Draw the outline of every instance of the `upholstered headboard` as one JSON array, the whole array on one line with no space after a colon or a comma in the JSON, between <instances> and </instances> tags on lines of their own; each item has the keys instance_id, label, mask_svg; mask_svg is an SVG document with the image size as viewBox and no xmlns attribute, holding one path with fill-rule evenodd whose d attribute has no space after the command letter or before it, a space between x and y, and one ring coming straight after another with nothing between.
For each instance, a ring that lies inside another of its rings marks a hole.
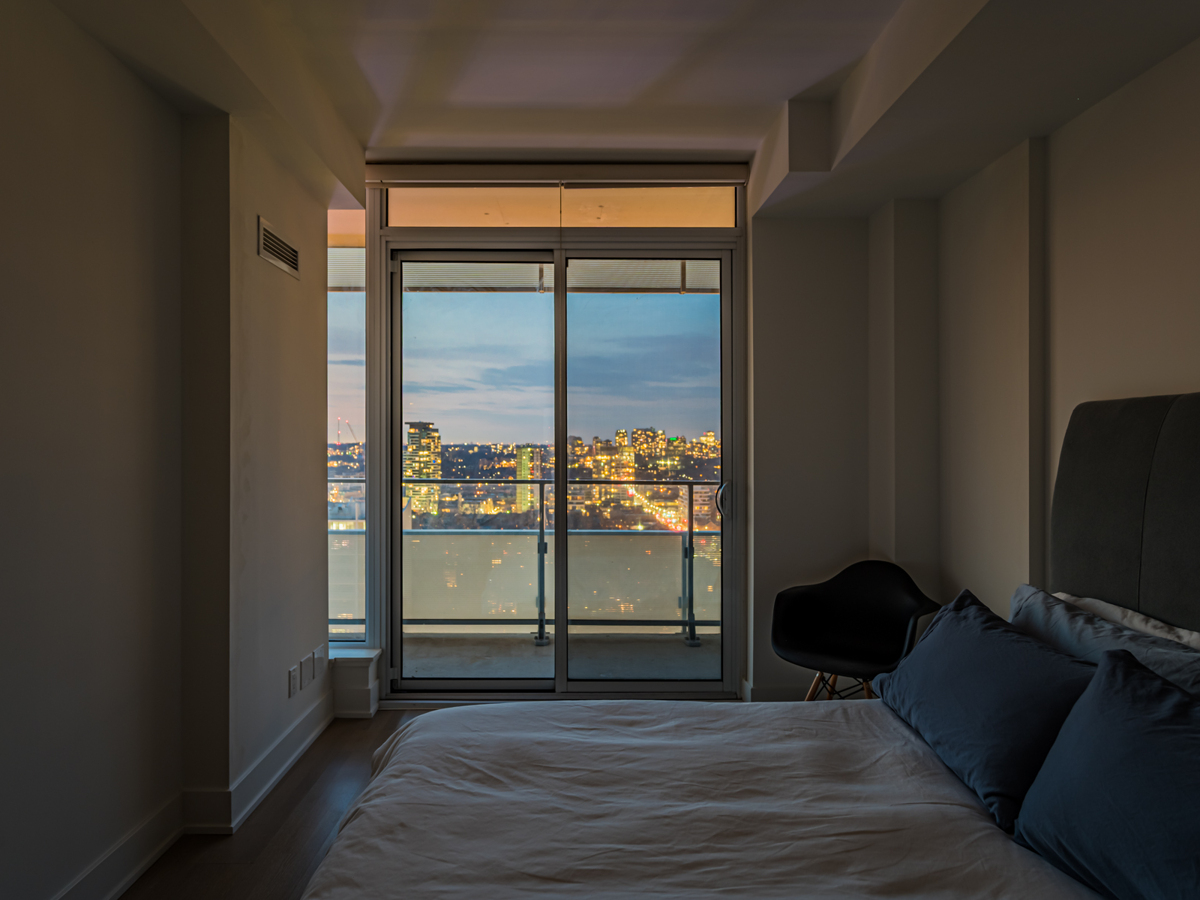
<instances>
[{"instance_id":1,"label":"upholstered headboard","mask_svg":"<svg viewBox=\"0 0 1200 900\"><path fill-rule=\"evenodd\" d=\"M1050 590L1105 600L1183 628L1200 631L1200 393L1082 403L1073 411L1064 440L1052 504L1050 554Z\"/></svg>"}]
</instances>

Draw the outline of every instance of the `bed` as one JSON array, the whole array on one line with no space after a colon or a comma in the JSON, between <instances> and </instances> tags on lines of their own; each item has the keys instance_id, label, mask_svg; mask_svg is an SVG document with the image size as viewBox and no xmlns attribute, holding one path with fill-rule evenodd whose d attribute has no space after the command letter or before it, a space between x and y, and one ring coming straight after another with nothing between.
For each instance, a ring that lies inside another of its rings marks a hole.
<instances>
[{"instance_id":1,"label":"bed","mask_svg":"<svg viewBox=\"0 0 1200 900\"><path fill-rule=\"evenodd\" d=\"M663 897L746 895L758 897L1094 898L1096 894L1002 832L975 793L954 775L925 741L880 700L747 704L644 701L536 702L443 710L418 717L395 734L376 754L372 781L345 817L338 837L304 894L306 900L348 900L352 898ZM1200 537L1200 395L1082 404L1073 416L1063 448L1052 518L1052 589L1110 600L1186 628L1200 628L1200 564L1191 554Z\"/></svg>"}]
</instances>

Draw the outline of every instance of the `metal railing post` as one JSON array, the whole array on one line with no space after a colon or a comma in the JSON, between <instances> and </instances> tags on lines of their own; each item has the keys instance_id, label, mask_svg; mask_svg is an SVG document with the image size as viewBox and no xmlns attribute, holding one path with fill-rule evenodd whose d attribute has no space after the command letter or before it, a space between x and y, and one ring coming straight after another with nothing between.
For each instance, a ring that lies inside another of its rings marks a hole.
<instances>
[{"instance_id":1,"label":"metal railing post","mask_svg":"<svg viewBox=\"0 0 1200 900\"><path fill-rule=\"evenodd\" d=\"M694 507L693 486L690 482L687 486L688 498L687 514L688 518L685 539L685 569L686 623L684 642L688 647L699 647L701 643L696 634L696 627L694 609L694 531L693 511Z\"/></svg>"},{"instance_id":2,"label":"metal railing post","mask_svg":"<svg viewBox=\"0 0 1200 900\"><path fill-rule=\"evenodd\" d=\"M545 483L540 481L538 485L539 497L538 568L538 591L536 600L538 616L538 628L534 640L535 646L544 646L550 643L546 631L545 600L545 564L548 547L545 538Z\"/></svg>"}]
</instances>

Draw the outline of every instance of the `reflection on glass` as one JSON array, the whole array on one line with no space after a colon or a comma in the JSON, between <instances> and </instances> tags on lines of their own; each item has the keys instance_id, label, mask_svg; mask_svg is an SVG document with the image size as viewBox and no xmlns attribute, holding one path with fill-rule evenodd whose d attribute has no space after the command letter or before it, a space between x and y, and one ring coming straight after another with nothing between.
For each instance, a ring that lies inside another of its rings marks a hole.
<instances>
[{"instance_id":1,"label":"reflection on glass","mask_svg":"<svg viewBox=\"0 0 1200 900\"><path fill-rule=\"evenodd\" d=\"M730 228L736 225L736 188L732 186L637 186L633 187L512 185L508 186L413 186L388 189L388 226L393 227L557 227L694 228Z\"/></svg>"},{"instance_id":2,"label":"reflection on glass","mask_svg":"<svg viewBox=\"0 0 1200 900\"><path fill-rule=\"evenodd\" d=\"M688 228L695 227L728 228L735 226L736 190L731 186L658 186L652 187L564 187L562 195L562 227L667 227Z\"/></svg>"},{"instance_id":3,"label":"reflection on glass","mask_svg":"<svg viewBox=\"0 0 1200 900\"><path fill-rule=\"evenodd\" d=\"M407 263L402 264L402 407L404 415L401 500L401 674L405 678L553 678L553 449L554 347L553 268L549 263Z\"/></svg>"},{"instance_id":4,"label":"reflection on glass","mask_svg":"<svg viewBox=\"0 0 1200 900\"><path fill-rule=\"evenodd\" d=\"M477 187L416 186L388 189L388 227L559 227L559 188L555 186L483 186Z\"/></svg>"},{"instance_id":5,"label":"reflection on glass","mask_svg":"<svg viewBox=\"0 0 1200 900\"><path fill-rule=\"evenodd\" d=\"M569 436L565 454L568 482L568 677L583 680L687 680L721 678L720 523L713 494L721 476L720 395L720 271L718 261L570 259L567 270L567 411Z\"/></svg>"}]
</instances>

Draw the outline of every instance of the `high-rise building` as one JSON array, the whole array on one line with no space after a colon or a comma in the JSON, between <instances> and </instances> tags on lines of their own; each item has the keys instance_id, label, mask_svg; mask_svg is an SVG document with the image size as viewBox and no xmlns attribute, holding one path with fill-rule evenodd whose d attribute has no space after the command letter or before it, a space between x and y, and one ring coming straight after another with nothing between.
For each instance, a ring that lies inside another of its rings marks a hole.
<instances>
[{"instance_id":1,"label":"high-rise building","mask_svg":"<svg viewBox=\"0 0 1200 900\"><path fill-rule=\"evenodd\" d=\"M523 445L516 448L516 480L539 479L543 477L544 448L536 445ZM535 484L517 484L516 489L516 497L515 512L520 513L539 508L539 486Z\"/></svg>"},{"instance_id":2,"label":"high-rise building","mask_svg":"<svg viewBox=\"0 0 1200 900\"><path fill-rule=\"evenodd\" d=\"M622 447L629 446L629 435L627 429L618 429L615 434L615 444Z\"/></svg>"},{"instance_id":3,"label":"high-rise building","mask_svg":"<svg viewBox=\"0 0 1200 900\"><path fill-rule=\"evenodd\" d=\"M657 454L655 448L656 436L659 432L655 428L650 427L646 428L637 428L632 431L631 444L636 453L646 458L654 458Z\"/></svg>"},{"instance_id":4,"label":"high-rise building","mask_svg":"<svg viewBox=\"0 0 1200 900\"><path fill-rule=\"evenodd\" d=\"M689 445L689 453L693 458L702 459L720 459L721 451L720 442L713 431L706 431Z\"/></svg>"},{"instance_id":5,"label":"high-rise building","mask_svg":"<svg viewBox=\"0 0 1200 900\"><path fill-rule=\"evenodd\" d=\"M677 436L663 441L664 445L656 461L659 472L665 474L677 474L682 470L686 451L687 441L685 436Z\"/></svg>"},{"instance_id":6,"label":"high-rise building","mask_svg":"<svg viewBox=\"0 0 1200 900\"><path fill-rule=\"evenodd\" d=\"M403 474L406 479L434 478L439 480L442 476L442 461L440 433L432 422L405 422L408 427L407 438L403 455ZM438 514L441 485L405 485L405 496L411 497L411 509L414 514L425 513Z\"/></svg>"}]
</instances>

